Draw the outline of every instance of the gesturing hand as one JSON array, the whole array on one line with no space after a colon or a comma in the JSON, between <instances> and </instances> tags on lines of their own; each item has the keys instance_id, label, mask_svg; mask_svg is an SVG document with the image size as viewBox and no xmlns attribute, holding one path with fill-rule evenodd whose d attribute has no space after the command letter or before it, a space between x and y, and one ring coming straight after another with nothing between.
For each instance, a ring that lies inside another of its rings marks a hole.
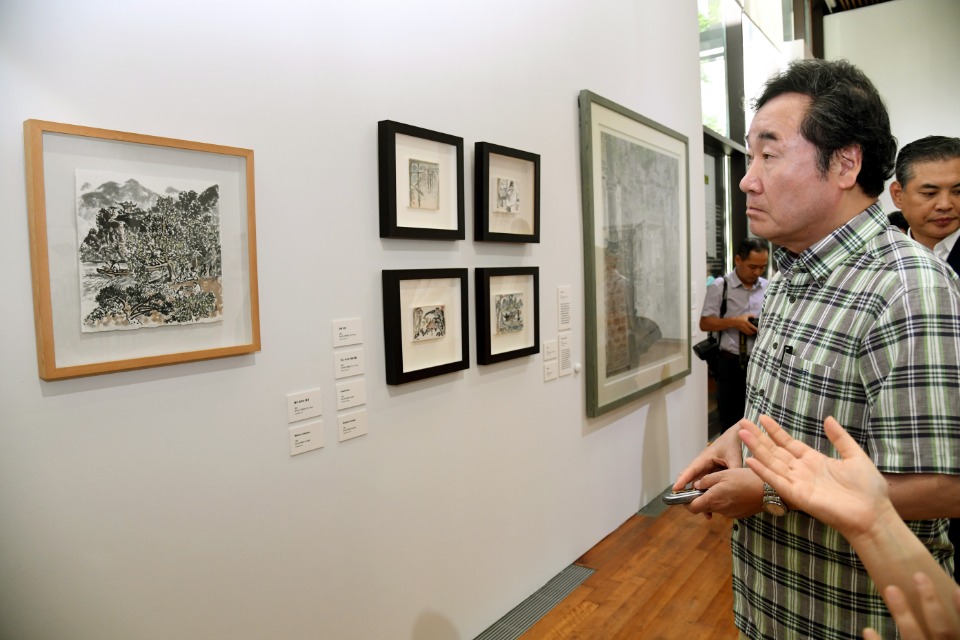
<instances>
[{"instance_id":1,"label":"gesturing hand","mask_svg":"<svg viewBox=\"0 0 960 640\"><path fill-rule=\"evenodd\" d=\"M952 603L945 605L938 597L930 577L921 572L914 574L913 580L922 605L919 614L915 615L909 604L907 596L902 589L894 585L887 586L882 594L895 620L904 640L960 640L960 630L952 624L948 607L952 606L955 612L960 614L960 587L954 589ZM869 628L864 630L863 640L883 640L875 630Z\"/></svg>"},{"instance_id":2,"label":"gesturing hand","mask_svg":"<svg viewBox=\"0 0 960 640\"><path fill-rule=\"evenodd\" d=\"M840 455L840 459L831 458L792 438L769 416L761 416L759 420L766 433L747 420L740 421L739 436L754 455L744 462L766 482L772 485L792 508L801 510L837 529L849 538L865 531L882 510L893 510L888 498L886 481L865 453L834 418L828 417L824 423L825 432Z\"/></svg>"}]
</instances>

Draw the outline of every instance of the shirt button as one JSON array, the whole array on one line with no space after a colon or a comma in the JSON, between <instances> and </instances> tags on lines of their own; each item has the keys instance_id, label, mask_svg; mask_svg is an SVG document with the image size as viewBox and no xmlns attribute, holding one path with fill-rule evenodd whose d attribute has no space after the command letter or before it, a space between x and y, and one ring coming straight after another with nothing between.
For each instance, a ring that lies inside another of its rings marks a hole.
<instances>
[{"instance_id":1,"label":"shirt button","mask_svg":"<svg viewBox=\"0 0 960 640\"><path fill-rule=\"evenodd\" d=\"M762 388L758 390L758 394L760 397L764 397L765 394L765 390Z\"/></svg>"},{"instance_id":2,"label":"shirt button","mask_svg":"<svg viewBox=\"0 0 960 640\"><path fill-rule=\"evenodd\" d=\"M779 349L778 348L778 344L776 343L774 343L773 348L775 350Z\"/></svg>"},{"instance_id":3,"label":"shirt button","mask_svg":"<svg viewBox=\"0 0 960 640\"><path fill-rule=\"evenodd\" d=\"M740 524L737 523L733 524L732 529L735 533L736 532L739 530L739 525Z\"/></svg>"},{"instance_id":4,"label":"shirt button","mask_svg":"<svg viewBox=\"0 0 960 640\"><path fill-rule=\"evenodd\" d=\"M792 295L790 295L788 299L790 303L795 303L796 301L796 297Z\"/></svg>"}]
</instances>

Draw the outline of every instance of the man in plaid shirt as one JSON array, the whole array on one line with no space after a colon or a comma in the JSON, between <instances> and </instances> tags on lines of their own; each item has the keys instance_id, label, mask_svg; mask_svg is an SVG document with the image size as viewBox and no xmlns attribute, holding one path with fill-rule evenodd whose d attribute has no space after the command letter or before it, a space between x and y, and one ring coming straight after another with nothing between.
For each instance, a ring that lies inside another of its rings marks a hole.
<instances>
[{"instance_id":1,"label":"man in plaid shirt","mask_svg":"<svg viewBox=\"0 0 960 640\"><path fill-rule=\"evenodd\" d=\"M770 415L795 438L828 455L836 455L823 432L823 420L834 415L888 479L891 500L908 525L947 571L954 570L946 518L960 516L960 292L950 268L889 225L876 200L893 168L897 148L884 104L870 80L849 62L797 61L766 83L747 137L750 165L740 187L747 195L747 213L753 233L780 246L775 256L780 271L770 280L748 373L745 417L755 423L761 414ZM732 533L735 621L744 638L860 639L863 628L872 626L885 638L898 638L896 628L873 584L851 547L837 531L790 507L743 464L743 450L734 425L702 452L676 479L677 491L691 482L707 493L687 506L692 513L718 513L738 519Z\"/></svg>"}]
</instances>

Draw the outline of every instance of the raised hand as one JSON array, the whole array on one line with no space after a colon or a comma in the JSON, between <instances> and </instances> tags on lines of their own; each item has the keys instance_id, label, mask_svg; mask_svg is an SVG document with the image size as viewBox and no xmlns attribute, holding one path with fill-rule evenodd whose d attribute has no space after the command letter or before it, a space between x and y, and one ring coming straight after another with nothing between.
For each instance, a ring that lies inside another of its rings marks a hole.
<instances>
[{"instance_id":1,"label":"raised hand","mask_svg":"<svg viewBox=\"0 0 960 640\"><path fill-rule=\"evenodd\" d=\"M886 481L868 457L837 421L831 417L824 421L825 432L840 455L840 459L831 458L794 439L773 420L767 416L761 416L760 423L767 432L762 432L756 425L745 420L740 422L739 436L754 455L744 462L766 482L772 485L791 508L804 511L840 531L847 537L863 533L882 511L893 510L888 498Z\"/></svg>"}]
</instances>

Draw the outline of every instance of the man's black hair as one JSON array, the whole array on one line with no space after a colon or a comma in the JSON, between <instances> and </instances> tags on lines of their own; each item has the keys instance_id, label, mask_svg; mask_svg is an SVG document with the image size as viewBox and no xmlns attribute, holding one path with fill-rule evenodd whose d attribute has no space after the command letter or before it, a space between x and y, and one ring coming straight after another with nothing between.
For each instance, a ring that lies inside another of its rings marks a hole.
<instances>
[{"instance_id":1,"label":"man's black hair","mask_svg":"<svg viewBox=\"0 0 960 640\"><path fill-rule=\"evenodd\" d=\"M743 260L748 259L751 252L769 252L769 249L767 241L756 237L747 237L742 240L739 245L736 254L738 256Z\"/></svg>"},{"instance_id":2,"label":"man's black hair","mask_svg":"<svg viewBox=\"0 0 960 640\"><path fill-rule=\"evenodd\" d=\"M947 161L960 157L960 138L941 136L927 136L904 146L897 157L896 164L896 179L903 188L914 176L914 165L918 163L936 161Z\"/></svg>"},{"instance_id":3,"label":"man's black hair","mask_svg":"<svg viewBox=\"0 0 960 640\"><path fill-rule=\"evenodd\" d=\"M818 166L821 176L826 175L837 151L848 146L859 146L862 153L862 164L857 180L866 196L876 197L882 194L885 180L892 175L896 156L897 142L891 131L888 113L881 97L873 84L861 70L845 60L829 61L818 59L805 59L792 62L787 69L768 79L761 95L753 103L757 111L771 100L783 94L796 93L808 96L812 101L800 125L800 134L818 148Z\"/></svg>"}]
</instances>

